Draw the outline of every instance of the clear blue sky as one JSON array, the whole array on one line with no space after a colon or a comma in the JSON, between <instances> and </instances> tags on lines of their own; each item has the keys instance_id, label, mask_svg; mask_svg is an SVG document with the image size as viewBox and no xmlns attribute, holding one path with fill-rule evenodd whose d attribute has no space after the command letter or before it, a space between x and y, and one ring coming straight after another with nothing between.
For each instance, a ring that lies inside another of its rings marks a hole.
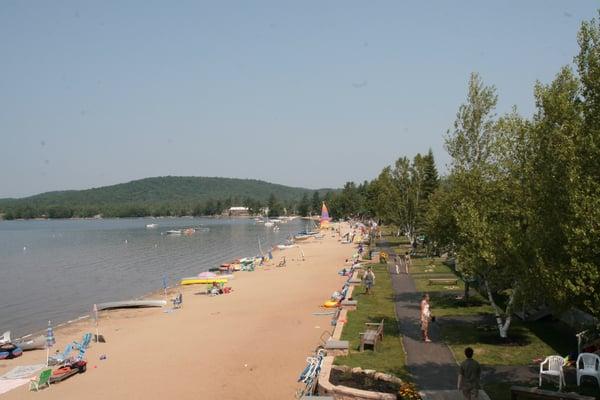
<instances>
[{"instance_id":1,"label":"clear blue sky","mask_svg":"<svg viewBox=\"0 0 600 400\"><path fill-rule=\"evenodd\" d=\"M497 85L500 98L499 112L507 111L514 104L527 116L533 111L532 87L535 81L549 82L562 65L570 63L577 51L576 34L581 21L596 17L600 1L387 1L202 2L194 1L2 1L0 8L0 197L18 197L50 190L96 187L150 176L179 175L245 177L302 187L338 187L348 180L361 181L375 177L382 168L404 154L411 157L432 147L442 172L449 159L443 148L443 138L465 96L468 77L473 70L481 73L486 83Z\"/></svg>"}]
</instances>

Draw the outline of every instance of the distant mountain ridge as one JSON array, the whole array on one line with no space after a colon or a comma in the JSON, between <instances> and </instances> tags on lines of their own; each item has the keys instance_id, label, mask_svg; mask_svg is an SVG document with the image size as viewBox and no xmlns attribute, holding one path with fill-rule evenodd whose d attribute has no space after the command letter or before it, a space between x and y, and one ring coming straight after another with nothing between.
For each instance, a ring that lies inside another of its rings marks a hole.
<instances>
[{"instance_id":1,"label":"distant mountain ridge","mask_svg":"<svg viewBox=\"0 0 600 400\"><path fill-rule=\"evenodd\" d=\"M227 204L238 205L251 199L256 202L266 203L272 195L281 203L297 203L305 195L312 196L317 191L321 197L330 189L321 189L315 190L275 184L260 180L216 177L165 176L163 177L151 177L113 185L81 190L71 190L47 192L23 198L13 199L0 199L0 213L16 209L32 208L38 210L44 210L67 207L71 209L84 208L97 209L99 213L106 212L107 208L126 205L130 207L154 207L160 205L182 205L189 206L227 200ZM33 213L39 215L41 211Z\"/></svg>"}]
</instances>

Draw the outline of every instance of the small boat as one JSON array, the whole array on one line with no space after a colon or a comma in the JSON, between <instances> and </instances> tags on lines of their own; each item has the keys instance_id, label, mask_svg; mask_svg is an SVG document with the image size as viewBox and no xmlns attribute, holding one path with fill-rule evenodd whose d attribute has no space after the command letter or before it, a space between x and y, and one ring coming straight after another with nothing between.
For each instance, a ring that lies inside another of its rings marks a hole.
<instances>
[{"instance_id":1,"label":"small boat","mask_svg":"<svg viewBox=\"0 0 600 400\"><path fill-rule=\"evenodd\" d=\"M39 349L44 349L46 345L46 338L44 335L40 335L32 338L22 338L15 340L14 344L21 348L24 351Z\"/></svg>"},{"instance_id":2,"label":"small boat","mask_svg":"<svg viewBox=\"0 0 600 400\"><path fill-rule=\"evenodd\" d=\"M146 229L154 229L158 227L158 224L154 223L150 223L152 224L147 224L145 225Z\"/></svg>"},{"instance_id":3,"label":"small boat","mask_svg":"<svg viewBox=\"0 0 600 400\"><path fill-rule=\"evenodd\" d=\"M11 359L19 357L23 354L22 349L14 344L10 343L5 343L7 344L0 345L0 360L7 359Z\"/></svg>"},{"instance_id":4,"label":"small boat","mask_svg":"<svg viewBox=\"0 0 600 400\"><path fill-rule=\"evenodd\" d=\"M304 234L299 234L294 236L294 241L304 241L309 239L313 236Z\"/></svg>"},{"instance_id":5,"label":"small boat","mask_svg":"<svg viewBox=\"0 0 600 400\"><path fill-rule=\"evenodd\" d=\"M1 337L0 335L0 345L8 343L12 342L11 341L11 331L5 331Z\"/></svg>"},{"instance_id":6,"label":"small boat","mask_svg":"<svg viewBox=\"0 0 600 400\"><path fill-rule=\"evenodd\" d=\"M291 245L287 245L279 244L281 245L277 245L277 247L280 251L281 250L297 247L297 245L289 244Z\"/></svg>"},{"instance_id":7,"label":"small boat","mask_svg":"<svg viewBox=\"0 0 600 400\"><path fill-rule=\"evenodd\" d=\"M68 363L53 371L51 376L49 380L51 384L52 383L56 383L68 378L78 373L84 373L87 368L87 361L81 360L70 363Z\"/></svg>"},{"instance_id":8,"label":"small boat","mask_svg":"<svg viewBox=\"0 0 600 400\"><path fill-rule=\"evenodd\" d=\"M182 230L169 230L165 233L168 235L180 235L182 234Z\"/></svg>"},{"instance_id":9,"label":"small boat","mask_svg":"<svg viewBox=\"0 0 600 400\"><path fill-rule=\"evenodd\" d=\"M109 302L97 304L97 309L99 310L123 308L129 308L152 307L162 307L166 305L166 300L130 300L128 301L121 301Z\"/></svg>"},{"instance_id":10,"label":"small boat","mask_svg":"<svg viewBox=\"0 0 600 400\"><path fill-rule=\"evenodd\" d=\"M239 263L224 263L226 264L222 264L219 268L214 269L222 272L239 271L241 270L241 264Z\"/></svg>"},{"instance_id":11,"label":"small boat","mask_svg":"<svg viewBox=\"0 0 600 400\"><path fill-rule=\"evenodd\" d=\"M219 278L204 278L191 277L187 278L183 278L179 284L183 285L204 284L223 283L223 284L228 282L228 279L217 277Z\"/></svg>"},{"instance_id":12,"label":"small boat","mask_svg":"<svg viewBox=\"0 0 600 400\"><path fill-rule=\"evenodd\" d=\"M188 236L192 235L197 231L193 228L187 228L182 231L183 234Z\"/></svg>"}]
</instances>

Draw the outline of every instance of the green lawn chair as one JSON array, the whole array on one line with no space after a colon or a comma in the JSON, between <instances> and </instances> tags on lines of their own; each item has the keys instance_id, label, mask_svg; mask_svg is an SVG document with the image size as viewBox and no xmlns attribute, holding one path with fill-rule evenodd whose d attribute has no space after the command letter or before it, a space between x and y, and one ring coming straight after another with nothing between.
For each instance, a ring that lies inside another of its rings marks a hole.
<instances>
[{"instance_id":1,"label":"green lawn chair","mask_svg":"<svg viewBox=\"0 0 600 400\"><path fill-rule=\"evenodd\" d=\"M37 391L44 386L48 386L49 388L49 380L52 374L52 370L50 369L44 369L40 374L38 379L36 381L35 379L30 381L30 385L29 390L31 391L35 389L35 391Z\"/></svg>"}]
</instances>

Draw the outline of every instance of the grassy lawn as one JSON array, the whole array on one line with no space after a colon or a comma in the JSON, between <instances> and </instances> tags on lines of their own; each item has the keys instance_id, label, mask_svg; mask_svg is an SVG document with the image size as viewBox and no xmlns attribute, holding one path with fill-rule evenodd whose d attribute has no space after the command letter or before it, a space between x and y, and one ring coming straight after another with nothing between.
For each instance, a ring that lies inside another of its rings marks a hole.
<instances>
[{"instance_id":1,"label":"grassy lawn","mask_svg":"<svg viewBox=\"0 0 600 400\"><path fill-rule=\"evenodd\" d=\"M414 258L411 260L412 264L410 270L411 275L415 282L417 291L424 292L443 292L454 291L459 292L464 291L464 282L459 279L456 285L435 284L431 285L429 283L429 279L438 279L449 278L453 279L457 278L453 271L447 266L442 263L442 259L438 258Z\"/></svg>"},{"instance_id":2,"label":"grassy lawn","mask_svg":"<svg viewBox=\"0 0 600 400\"><path fill-rule=\"evenodd\" d=\"M353 293L353 298L359 302L357 310L348 312L348 321L344 328L341 339L350 341L350 351L348 356L336 357L335 364L355 367L359 366L364 369L374 369L381 372L391 373L405 380L408 375L405 368L405 356L398 327L394 306L391 281L385 265L381 264L373 264L373 269L376 275L376 282L371 295L365 295L362 287L356 287ZM379 322L384 319L384 339L378 346L378 350L374 351L368 346L364 352L359 352L359 333L364 331L364 322Z\"/></svg>"},{"instance_id":3,"label":"grassy lawn","mask_svg":"<svg viewBox=\"0 0 600 400\"><path fill-rule=\"evenodd\" d=\"M552 321L541 321L526 323L514 319L509 330L510 344L499 343L497 328L492 325L477 325L466 322L442 324L441 329L443 339L448 345L457 359L464 359L462 354L467 345L475 349L475 358L485 365L531 365L534 359L541 358L554 354L567 355L576 345L573 334L564 334L557 323ZM570 336L574 340L569 340Z\"/></svg>"},{"instance_id":4,"label":"grassy lawn","mask_svg":"<svg viewBox=\"0 0 600 400\"><path fill-rule=\"evenodd\" d=\"M492 314L493 310L492 308L484 298L477 294L471 294L467 305L462 299L462 293L456 293L430 292L430 303L432 311L436 317L461 316L488 315Z\"/></svg>"}]
</instances>

